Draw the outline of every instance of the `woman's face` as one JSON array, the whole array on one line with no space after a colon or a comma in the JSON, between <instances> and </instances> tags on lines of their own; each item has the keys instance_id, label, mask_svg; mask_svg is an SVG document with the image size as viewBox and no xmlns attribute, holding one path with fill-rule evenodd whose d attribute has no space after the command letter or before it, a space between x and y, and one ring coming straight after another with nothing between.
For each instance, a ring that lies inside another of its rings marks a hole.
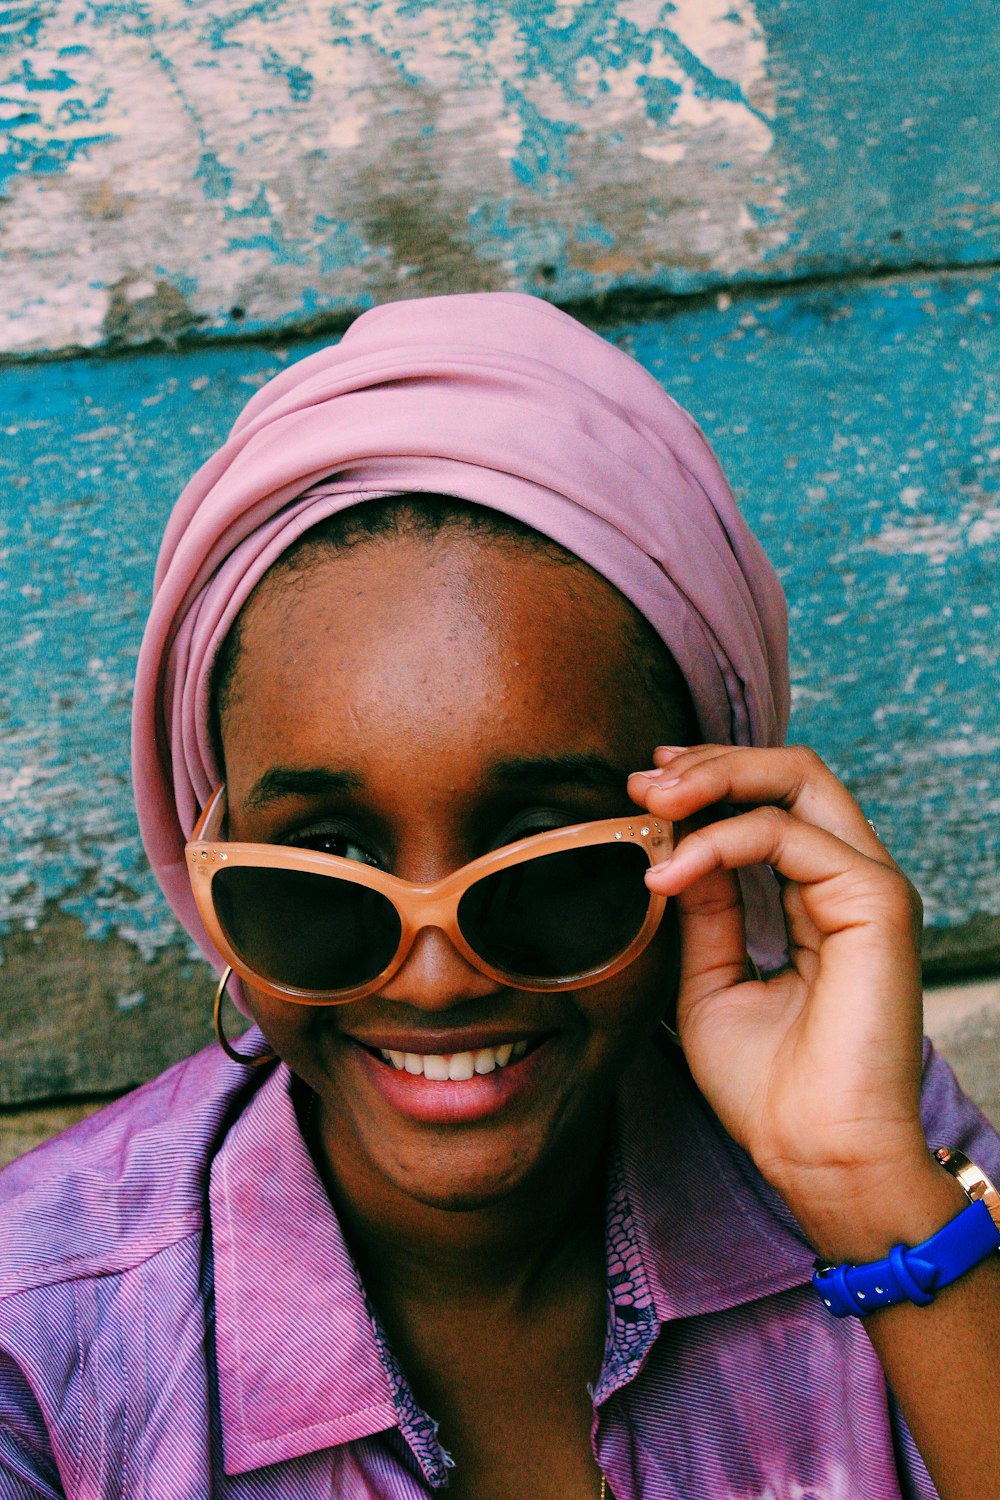
<instances>
[{"instance_id":1,"label":"woman's face","mask_svg":"<svg viewBox=\"0 0 1000 1500\"><path fill-rule=\"evenodd\" d=\"M683 707L655 702L636 665L630 605L599 575L514 543L447 530L431 541L418 535L373 540L341 553L319 553L304 571L265 581L245 613L239 654L222 718L231 839L303 844L379 865L412 882L431 882L490 849L543 829L636 812L625 788L628 774L649 765L656 744L681 742L687 731ZM438 928L423 929L401 968L379 992L343 1006L305 1007L247 990L254 1017L276 1052L322 1097L325 1138L373 1183L391 1186L428 1205L465 1208L494 1201L595 1135L617 1075L665 1010L673 982L672 924L665 921L639 960L603 983L550 995L501 985L469 965ZM527 1041L529 1053L489 1077L492 1093L475 1081L448 1085L454 1108L427 1106L426 1079L397 1074L382 1049L422 1056L478 1052L511 1040ZM591 775L552 762L591 756ZM478 1090L471 1110L457 1090Z\"/></svg>"}]
</instances>

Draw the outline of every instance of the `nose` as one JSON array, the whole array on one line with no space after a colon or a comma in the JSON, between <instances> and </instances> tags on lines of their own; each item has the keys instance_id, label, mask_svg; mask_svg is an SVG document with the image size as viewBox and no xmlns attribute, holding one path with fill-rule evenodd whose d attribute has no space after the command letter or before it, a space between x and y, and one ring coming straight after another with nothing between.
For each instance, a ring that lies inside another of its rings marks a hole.
<instances>
[{"instance_id":1,"label":"nose","mask_svg":"<svg viewBox=\"0 0 1000 1500\"><path fill-rule=\"evenodd\" d=\"M425 1011L444 1011L466 1001L482 999L497 992L500 988L493 979L476 968L461 954L441 928L426 925L417 933L412 946L399 970L379 992L384 999L412 1006Z\"/></svg>"}]
</instances>

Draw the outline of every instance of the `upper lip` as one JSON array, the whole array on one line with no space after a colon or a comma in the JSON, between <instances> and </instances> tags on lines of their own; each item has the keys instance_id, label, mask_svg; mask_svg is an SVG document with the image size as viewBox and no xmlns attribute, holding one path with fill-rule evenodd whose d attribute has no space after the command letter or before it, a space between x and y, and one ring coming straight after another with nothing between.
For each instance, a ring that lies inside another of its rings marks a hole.
<instances>
[{"instance_id":1,"label":"upper lip","mask_svg":"<svg viewBox=\"0 0 1000 1500\"><path fill-rule=\"evenodd\" d=\"M344 1033L363 1046L378 1050L429 1055L449 1055L488 1048L494 1048L524 1040L540 1040L552 1032L523 1027L480 1026L459 1030L422 1030L418 1031L386 1030L367 1035Z\"/></svg>"}]
</instances>

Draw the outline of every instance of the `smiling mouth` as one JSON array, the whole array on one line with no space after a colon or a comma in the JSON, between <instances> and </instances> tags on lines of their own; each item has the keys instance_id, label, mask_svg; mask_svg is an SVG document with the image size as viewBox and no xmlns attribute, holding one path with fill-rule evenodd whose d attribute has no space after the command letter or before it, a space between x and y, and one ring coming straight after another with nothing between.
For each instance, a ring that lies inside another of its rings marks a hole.
<instances>
[{"instance_id":1,"label":"smiling mouth","mask_svg":"<svg viewBox=\"0 0 1000 1500\"><path fill-rule=\"evenodd\" d=\"M392 1069L432 1081L464 1081L483 1076L517 1063L542 1044L544 1037L523 1038L512 1043L447 1054L428 1054L369 1047L364 1049Z\"/></svg>"}]
</instances>

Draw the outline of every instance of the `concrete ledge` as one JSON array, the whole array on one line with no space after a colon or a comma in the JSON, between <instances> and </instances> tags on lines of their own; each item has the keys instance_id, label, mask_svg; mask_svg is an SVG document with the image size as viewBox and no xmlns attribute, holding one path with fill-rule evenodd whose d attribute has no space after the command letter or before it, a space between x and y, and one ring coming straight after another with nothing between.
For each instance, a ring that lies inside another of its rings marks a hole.
<instances>
[{"instance_id":1,"label":"concrete ledge","mask_svg":"<svg viewBox=\"0 0 1000 1500\"><path fill-rule=\"evenodd\" d=\"M70 1104L51 1104L40 1107L0 1113L0 1167L25 1154L48 1139L91 1115L118 1095L87 1100L77 1100Z\"/></svg>"},{"instance_id":2,"label":"concrete ledge","mask_svg":"<svg viewBox=\"0 0 1000 1500\"><path fill-rule=\"evenodd\" d=\"M997 1128L1000 1129L1000 975L987 979L933 989L925 993L925 1030L954 1069L963 1087Z\"/></svg>"},{"instance_id":3,"label":"concrete ledge","mask_svg":"<svg viewBox=\"0 0 1000 1500\"><path fill-rule=\"evenodd\" d=\"M980 912L965 922L952 927L925 928L923 936L922 961L925 986L942 987L969 981L975 978L1000 973L1000 917ZM942 988L942 993L950 995L958 992L950 988Z\"/></svg>"},{"instance_id":4,"label":"concrete ledge","mask_svg":"<svg viewBox=\"0 0 1000 1500\"><path fill-rule=\"evenodd\" d=\"M215 977L206 963L192 958L178 940L146 961L133 942L113 933L102 939L89 938L78 916L50 909L33 932L13 932L2 940L3 1029L0 1108L26 1106L59 1100L115 1097L212 1042L211 1004ZM230 1031L237 1034L239 1017L231 1010L226 1020Z\"/></svg>"}]
</instances>

